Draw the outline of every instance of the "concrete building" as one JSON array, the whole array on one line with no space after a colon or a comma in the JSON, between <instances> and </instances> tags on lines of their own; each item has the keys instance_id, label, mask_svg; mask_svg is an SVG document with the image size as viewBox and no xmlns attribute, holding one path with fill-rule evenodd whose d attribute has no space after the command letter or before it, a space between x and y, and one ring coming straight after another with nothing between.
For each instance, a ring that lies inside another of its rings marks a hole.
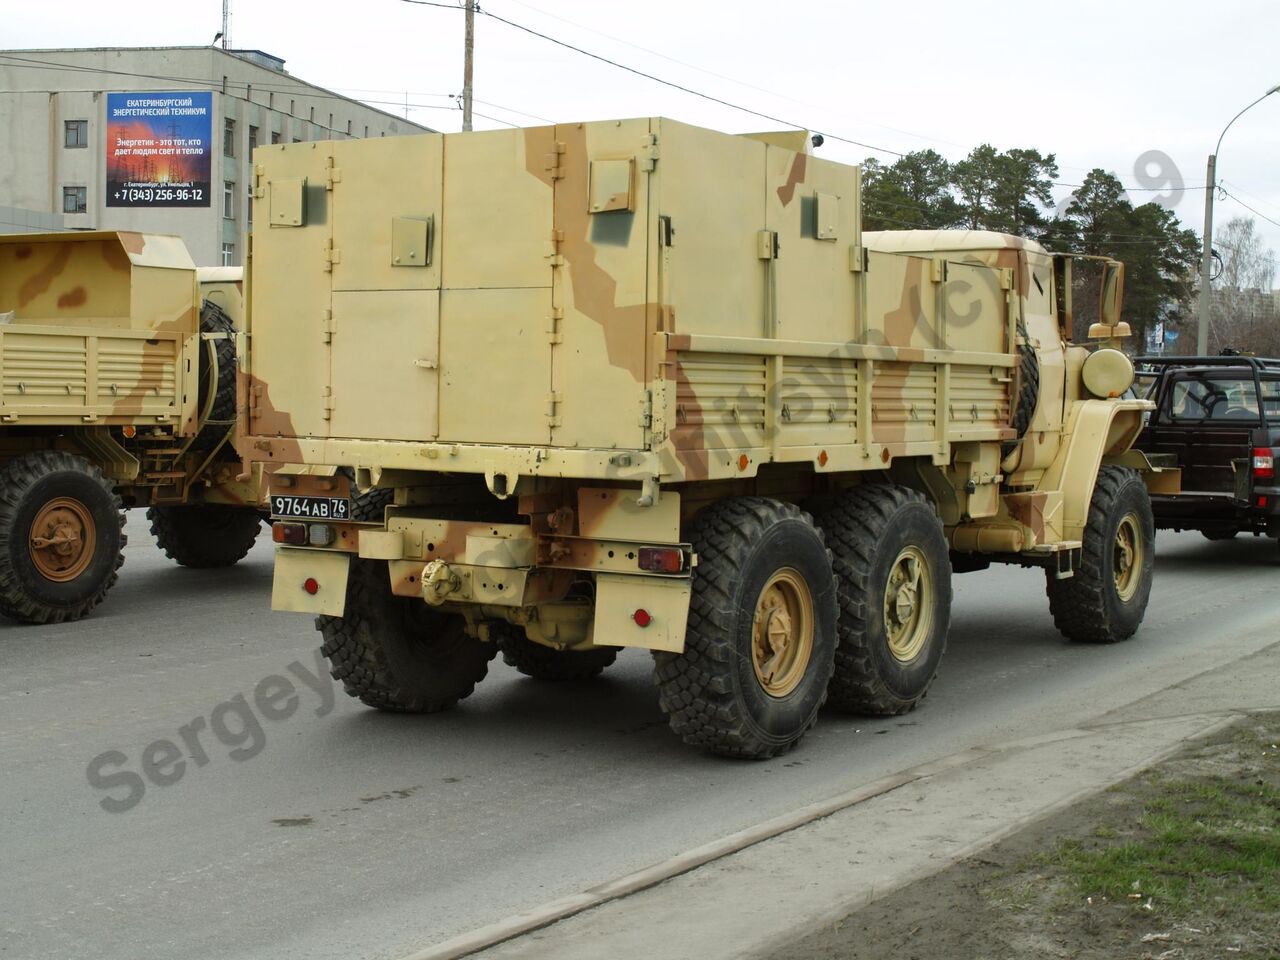
<instances>
[{"instance_id":1,"label":"concrete building","mask_svg":"<svg viewBox=\"0 0 1280 960\"><path fill-rule=\"evenodd\" d=\"M0 221L37 230L60 219L66 229L120 229L177 234L184 239L197 265L239 265L253 214L251 155L256 145L430 132L427 128L297 79L285 72L283 60L259 51L228 51L215 47L171 47L163 48L61 49L0 51L0 209L13 208Z\"/></svg>"}]
</instances>

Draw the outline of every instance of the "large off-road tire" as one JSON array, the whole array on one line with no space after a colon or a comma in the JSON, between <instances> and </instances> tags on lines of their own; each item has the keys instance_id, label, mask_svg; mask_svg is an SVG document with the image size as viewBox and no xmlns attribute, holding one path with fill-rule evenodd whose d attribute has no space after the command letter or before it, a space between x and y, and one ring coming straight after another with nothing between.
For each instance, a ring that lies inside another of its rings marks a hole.
<instances>
[{"instance_id":1,"label":"large off-road tire","mask_svg":"<svg viewBox=\"0 0 1280 960\"><path fill-rule=\"evenodd\" d=\"M341 467L338 471L350 480L351 519L356 522L380 522L384 519L386 507L394 500L394 490L386 488L373 488L360 493L355 486L355 473L351 467Z\"/></svg>"},{"instance_id":2,"label":"large off-road tire","mask_svg":"<svg viewBox=\"0 0 1280 960\"><path fill-rule=\"evenodd\" d=\"M24 623L48 623L79 619L97 605L116 581L124 544L122 501L99 469L80 457L62 451L47 451L15 457L0 469L0 614Z\"/></svg>"},{"instance_id":3,"label":"large off-road tire","mask_svg":"<svg viewBox=\"0 0 1280 960\"><path fill-rule=\"evenodd\" d=\"M832 553L840 603L839 640L829 692L831 705L848 712L880 716L898 715L913 710L926 695L937 674L949 631L952 591L949 552L939 517L922 493L901 486L868 484L847 492L818 520Z\"/></svg>"},{"instance_id":4,"label":"large off-road tire","mask_svg":"<svg viewBox=\"0 0 1280 960\"><path fill-rule=\"evenodd\" d=\"M146 511L151 533L166 556L184 566L195 568L215 568L233 565L245 556L255 543L261 524L261 515L256 507L203 504L199 505L153 506Z\"/></svg>"},{"instance_id":5,"label":"large off-road tire","mask_svg":"<svg viewBox=\"0 0 1280 960\"><path fill-rule=\"evenodd\" d=\"M814 724L827 692L836 642L836 593L830 555L810 517L793 505L756 496L718 502L699 513L688 534L698 556L683 654L654 652L660 706L674 731L688 743L728 756L763 759L789 750Z\"/></svg>"},{"instance_id":6,"label":"large off-road tire","mask_svg":"<svg viewBox=\"0 0 1280 960\"><path fill-rule=\"evenodd\" d=\"M212 391L213 401L206 423L192 443L193 450L208 450L225 438L236 416L236 347L234 338L235 328L231 318L211 300L205 300L201 308L200 329L202 333L225 334L230 336L201 343L200 352L198 410L203 413ZM217 363L216 376L209 358L210 346L216 356Z\"/></svg>"},{"instance_id":7,"label":"large off-road tire","mask_svg":"<svg viewBox=\"0 0 1280 960\"><path fill-rule=\"evenodd\" d=\"M352 558L343 617L320 616L315 623L323 637L322 652L330 661L332 678L341 681L347 694L377 709L394 712L434 713L448 708L472 693L476 684L483 679L498 647L467 636L463 617L434 610L421 600L392 595L386 562Z\"/></svg>"},{"instance_id":8,"label":"large off-road tire","mask_svg":"<svg viewBox=\"0 0 1280 960\"><path fill-rule=\"evenodd\" d=\"M1078 564L1072 577L1058 580L1051 569L1046 571L1047 592L1055 625L1070 641L1112 644L1130 637L1141 623L1148 603L1154 569L1154 524L1149 496L1141 477L1132 469L1109 465L1101 467L1094 490Z\"/></svg>"},{"instance_id":9,"label":"large off-road tire","mask_svg":"<svg viewBox=\"0 0 1280 960\"><path fill-rule=\"evenodd\" d=\"M542 680L557 681L569 681L590 679L598 675L615 661L618 651L614 648L596 648L579 651L559 651L528 639L522 628L503 624L494 627L505 663L527 676Z\"/></svg>"}]
</instances>

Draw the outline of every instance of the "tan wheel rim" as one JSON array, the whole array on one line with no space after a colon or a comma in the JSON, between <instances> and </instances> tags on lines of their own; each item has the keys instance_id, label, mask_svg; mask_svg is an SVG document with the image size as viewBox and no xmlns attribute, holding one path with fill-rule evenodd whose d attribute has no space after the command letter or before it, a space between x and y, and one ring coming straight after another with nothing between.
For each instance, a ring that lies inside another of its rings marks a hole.
<instances>
[{"instance_id":1,"label":"tan wheel rim","mask_svg":"<svg viewBox=\"0 0 1280 960\"><path fill-rule=\"evenodd\" d=\"M1141 573L1144 561L1139 519L1135 514L1129 513L1122 518L1116 532L1113 555L1115 586L1120 599L1127 602L1136 595L1141 579Z\"/></svg>"},{"instance_id":2,"label":"tan wheel rim","mask_svg":"<svg viewBox=\"0 0 1280 960\"><path fill-rule=\"evenodd\" d=\"M914 546L906 546L898 555L891 567L884 595L884 623L890 652L895 659L903 663L913 661L924 647L933 627L932 574L922 551Z\"/></svg>"},{"instance_id":3,"label":"tan wheel rim","mask_svg":"<svg viewBox=\"0 0 1280 960\"><path fill-rule=\"evenodd\" d=\"M56 582L65 582L73 580L84 572L92 560L96 543L96 528L90 510L80 501L67 497L60 497L46 503L40 510L31 526L29 545L30 555L37 570L46 579Z\"/></svg>"},{"instance_id":4,"label":"tan wheel rim","mask_svg":"<svg viewBox=\"0 0 1280 960\"><path fill-rule=\"evenodd\" d=\"M755 675L762 689L771 697L778 698L786 696L796 688L807 671L813 652L815 625L813 600L807 583L797 570L787 567L776 571L759 594L753 622L752 656Z\"/></svg>"}]
</instances>

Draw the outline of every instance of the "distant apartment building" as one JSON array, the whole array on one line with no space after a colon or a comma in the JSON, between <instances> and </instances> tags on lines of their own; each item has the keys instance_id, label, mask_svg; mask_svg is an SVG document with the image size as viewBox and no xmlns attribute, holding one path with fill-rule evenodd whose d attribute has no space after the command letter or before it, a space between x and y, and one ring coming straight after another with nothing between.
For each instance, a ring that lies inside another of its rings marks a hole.
<instances>
[{"instance_id":1,"label":"distant apartment building","mask_svg":"<svg viewBox=\"0 0 1280 960\"><path fill-rule=\"evenodd\" d=\"M237 265L243 262L244 238L254 219L251 151L258 145L424 133L428 128L297 79L285 72L283 60L257 50L230 51L215 47L0 50L0 232L59 229L119 229L180 235L198 265Z\"/></svg>"}]
</instances>

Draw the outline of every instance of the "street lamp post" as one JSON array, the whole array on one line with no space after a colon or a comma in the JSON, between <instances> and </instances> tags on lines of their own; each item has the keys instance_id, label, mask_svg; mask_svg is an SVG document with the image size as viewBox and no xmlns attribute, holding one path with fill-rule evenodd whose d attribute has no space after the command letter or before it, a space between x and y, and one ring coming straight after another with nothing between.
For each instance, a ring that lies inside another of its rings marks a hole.
<instances>
[{"instance_id":1,"label":"street lamp post","mask_svg":"<svg viewBox=\"0 0 1280 960\"><path fill-rule=\"evenodd\" d=\"M1216 161L1223 137L1230 127L1240 116L1267 97L1280 91L1280 85L1275 85L1238 112L1224 128L1219 137L1213 153L1208 156L1205 196L1205 216L1202 257L1200 275L1199 312L1197 339L1197 353L1202 356L1208 351L1208 333L1210 309L1210 275L1212 251L1213 203L1216 190Z\"/></svg>"}]
</instances>

